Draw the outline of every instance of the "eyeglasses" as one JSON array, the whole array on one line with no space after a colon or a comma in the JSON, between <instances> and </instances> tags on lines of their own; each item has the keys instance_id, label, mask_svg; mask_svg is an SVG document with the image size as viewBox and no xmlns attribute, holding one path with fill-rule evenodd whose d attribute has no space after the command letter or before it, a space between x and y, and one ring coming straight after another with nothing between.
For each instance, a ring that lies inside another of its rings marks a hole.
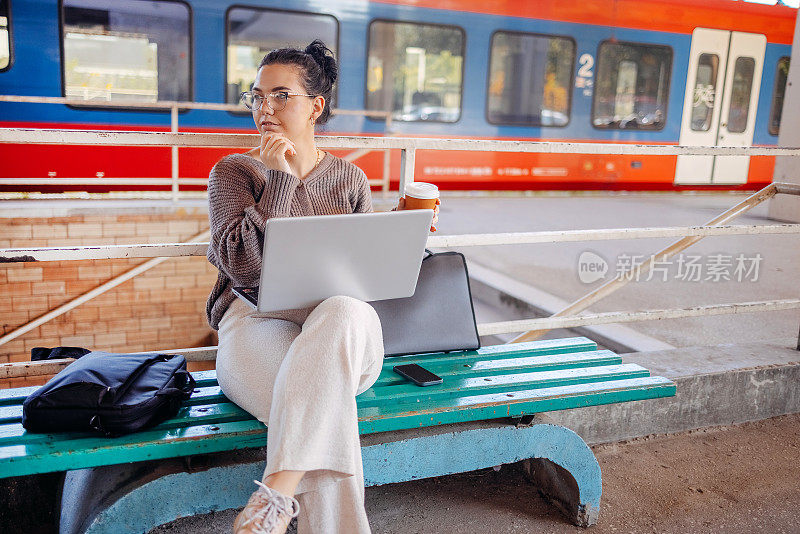
<instances>
[{"instance_id":1,"label":"eyeglasses","mask_svg":"<svg viewBox=\"0 0 800 534\"><path fill-rule=\"evenodd\" d=\"M248 92L241 92L240 99L244 106L251 110L255 110L261 108L265 99L269 107L274 111L280 111L284 109L290 96L302 96L314 98L317 95L295 93L286 91L271 92L265 96L259 93Z\"/></svg>"}]
</instances>

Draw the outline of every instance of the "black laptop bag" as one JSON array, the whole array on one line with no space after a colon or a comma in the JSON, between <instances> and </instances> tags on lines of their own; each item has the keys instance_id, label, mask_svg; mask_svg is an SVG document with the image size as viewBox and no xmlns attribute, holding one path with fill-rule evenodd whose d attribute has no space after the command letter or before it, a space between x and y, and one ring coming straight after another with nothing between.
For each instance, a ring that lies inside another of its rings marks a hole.
<instances>
[{"instance_id":1,"label":"black laptop bag","mask_svg":"<svg viewBox=\"0 0 800 534\"><path fill-rule=\"evenodd\" d=\"M377 312L382 325L385 357L410 354L476 350L481 346L474 313L466 261L462 254L454 251L434 253L426 249L427 254L421 265L415 293L412 297L368 302Z\"/></svg>"},{"instance_id":2,"label":"black laptop bag","mask_svg":"<svg viewBox=\"0 0 800 534\"><path fill-rule=\"evenodd\" d=\"M104 352L90 352L69 365L26 399L23 404L22 426L32 432L97 431L108 437L115 437L156 425L176 415L183 401L189 398L195 386L195 380L187 370L185 358L181 355L154 354L116 354Z\"/></svg>"}]
</instances>

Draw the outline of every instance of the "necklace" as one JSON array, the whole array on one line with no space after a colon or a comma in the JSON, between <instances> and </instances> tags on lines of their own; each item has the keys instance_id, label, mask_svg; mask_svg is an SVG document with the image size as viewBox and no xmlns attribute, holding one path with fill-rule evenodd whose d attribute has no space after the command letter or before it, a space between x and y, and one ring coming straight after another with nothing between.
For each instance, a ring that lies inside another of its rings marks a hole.
<instances>
[{"instance_id":1,"label":"necklace","mask_svg":"<svg viewBox=\"0 0 800 534\"><path fill-rule=\"evenodd\" d=\"M316 150L317 154L317 158L315 163L315 167L319 165L323 156L323 152L317 148Z\"/></svg>"}]
</instances>

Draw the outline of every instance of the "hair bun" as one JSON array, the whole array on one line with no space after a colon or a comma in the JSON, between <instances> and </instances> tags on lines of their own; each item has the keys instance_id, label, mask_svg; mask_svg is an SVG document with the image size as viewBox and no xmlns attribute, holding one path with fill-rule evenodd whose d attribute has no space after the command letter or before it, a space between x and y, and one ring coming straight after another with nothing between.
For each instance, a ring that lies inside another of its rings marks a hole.
<instances>
[{"instance_id":1,"label":"hair bun","mask_svg":"<svg viewBox=\"0 0 800 534\"><path fill-rule=\"evenodd\" d=\"M332 51L320 40L316 39L305 48L304 52L312 57L320 66L323 72L327 77L332 85L334 84L338 76L338 68Z\"/></svg>"}]
</instances>

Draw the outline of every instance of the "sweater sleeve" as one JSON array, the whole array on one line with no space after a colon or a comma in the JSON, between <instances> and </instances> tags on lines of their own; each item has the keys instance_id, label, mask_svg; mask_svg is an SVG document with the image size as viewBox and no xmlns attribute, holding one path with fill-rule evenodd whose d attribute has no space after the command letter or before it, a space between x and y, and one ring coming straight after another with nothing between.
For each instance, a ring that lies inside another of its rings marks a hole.
<instances>
[{"instance_id":1,"label":"sweater sleeve","mask_svg":"<svg viewBox=\"0 0 800 534\"><path fill-rule=\"evenodd\" d=\"M262 262L263 232L267 219L277 216L288 216L292 198L299 181L295 176L281 171L269 170L265 173L255 167L230 158L224 158L213 167L209 177L208 190L210 229L211 233L207 256L210 262L214 265L236 285L249 286L257 285Z\"/></svg>"},{"instance_id":2,"label":"sweater sleeve","mask_svg":"<svg viewBox=\"0 0 800 534\"><path fill-rule=\"evenodd\" d=\"M358 181L354 213L366 213L373 212L371 189L366 174L359 168L357 168L357 183Z\"/></svg>"}]
</instances>

